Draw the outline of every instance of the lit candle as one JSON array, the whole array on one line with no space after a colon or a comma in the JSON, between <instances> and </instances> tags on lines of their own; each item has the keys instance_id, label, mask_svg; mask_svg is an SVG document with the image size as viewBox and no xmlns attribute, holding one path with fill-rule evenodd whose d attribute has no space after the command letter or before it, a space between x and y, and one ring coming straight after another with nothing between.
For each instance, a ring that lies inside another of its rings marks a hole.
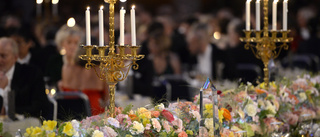
<instances>
[{"instance_id":1,"label":"lit candle","mask_svg":"<svg viewBox=\"0 0 320 137\"><path fill-rule=\"evenodd\" d=\"M58 14L58 4L59 0L52 0L52 12L53 16L57 16Z\"/></svg>"},{"instance_id":2,"label":"lit candle","mask_svg":"<svg viewBox=\"0 0 320 137\"><path fill-rule=\"evenodd\" d=\"M132 6L131 13L131 36L132 46L136 46L136 28L135 13L135 8L134 10L135 6Z\"/></svg>"},{"instance_id":3,"label":"lit candle","mask_svg":"<svg viewBox=\"0 0 320 137\"><path fill-rule=\"evenodd\" d=\"M288 0L284 0L283 3L283 30L286 31L287 31L287 23L288 9Z\"/></svg>"},{"instance_id":4,"label":"lit candle","mask_svg":"<svg viewBox=\"0 0 320 137\"><path fill-rule=\"evenodd\" d=\"M90 7L87 7L87 9L85 13L86 23L86 45L91 45L91 38L90 29L91 31L90 26Z\"/></svg>"},{"instance_id":5,"label":"lit candle","mask_svg":"<svg viewBox=\"0 0 320 137\"><path fill-rule=\"evenodd\" d=\"M274 0L273 3L273 9L272 20L273 18L272 23L273 21L272 26L272 30L275 31L277 30L277 4L278 0Z\"/></svg>"},{"instance_id":6,"label":"lit candle","mask_svg":"<svg viewBox=\"0 0 320 137\"><path fill-rule=\"evenodd\" d=\"M260 31L260 0L256 0L256 31Z\"/></svg>"},{"instance_id":7,"label":"lit candle","mask_svg":"<svg viewBox=\"0 0 320 137\"><path fill-rule=\"evenodd\" d=\"M249 31L250 29L250 4L251 0L247 0L246 3L246 30Z\"/></svg>"},{"instance_id":8,"label":"lit candle","mask_svg":"<svg viewBox=\"0 0 320 137\"><path fill-rule=\"evenodd\" d=\"M99 46L104 46L104 27L103 12L103 6L101 6L99 12L98 10L99 22Z\"/></svg>"},{"instance_id":9,"label":"lit candle","mask_svg":"<svg viewBox=\"0 0 320 137\"><path fill-rule=\"evenodd\" d=\"M125 44L124 41L124 31L125 17L125 12L126 12L124 8L122 7L120 11L120 45L124 45Z\"/></svg>"},{"instance_id":10,"label":"lit candle","mask_svg":"<svg viewBox=\"0 0 320 137\"><path fill-rule=\"evenodd\" d=\"M36 0L37 5L37 9L36 12L38 17L40 17L42 13L42 6L43 0Z\"/></svg>"}]
</instances>

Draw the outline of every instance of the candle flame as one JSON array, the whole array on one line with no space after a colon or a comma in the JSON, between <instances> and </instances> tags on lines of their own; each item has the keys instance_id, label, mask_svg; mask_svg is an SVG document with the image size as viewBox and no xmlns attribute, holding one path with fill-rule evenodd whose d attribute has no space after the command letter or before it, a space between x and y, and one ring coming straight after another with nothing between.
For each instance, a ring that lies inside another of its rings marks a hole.
<instances>
[{"instance_id":1,"label":"candle flame","mask_svg":"<svg viewBox=\"0 0 320 137\"><path fill-rule=\"evenodd\" d=\"M38 4L42 4L43 2L43 0L36 0L37 5Z\"/></svg>"},{"instance_id":2,"label":"candle flame","mask_svg":"<svg viewBox=\"0 0 320 137\"><path fill-rule=\"evenodd\" d=\"M247 0L247 2L251 2L251 0Z\"/></svg>"},{"instance_id":3,"label":"candle flame","mask_svg":"<svg viewBox=\"0 0 320 137\"><path fill-rule=\"evenodd\" d=\"M105 7L103 6L101 6L100 9L101 10Z\"/></svg>"},{"instance_id":4,"label":"candle flame","mask_svg":"<svg viewBox=\"0 0 320 137\"><path fill-rule=\"evenodd\" d=\"M256 2L260 2L260 0L256 0Z\"/></svg>"},{"instance_id":5,"label":"candle flame","mask_svg":"<svg viewBox=\"0 0 320 137\"><path fill-rule=\"evenodd\" d=\"M133 4L132 9L135 9L135 5L134 6Z\"/></svg>"},{"instance_id":6,"label":"candle flame","mask_svg":"<svg viewBox=\"0 0 320 137\"><path fill-rule=\"evenodd\" d=\"M284 0L284 2L288 2L288 0Z\"/></svg>"},{"instance_id":7,"label":"candle flame","mask_svg":"<svg viewBox=\"0 0 320 137\"><path fill-rule=\"evenodd\" d=\"M121 7L121 10L124 10L124 7Z\"/></svg>"},{"instance_id":8,"label":"candle flame","mask_svg":"<svg viewBox=\"0 0 320 137\"><path fill-rule=\"evenodd\" d=\"M90 7L88 5L87 10L90 10Z\"/></svg>"},{"instance_id":9,"label":"candle flame","mask_svg":"<svg viewBox=\"0 0 320 137\"><path fill-rule=\"evenodd\" d=\"M76 23L75 19L72 17L68 19L67 24L68 27L74 27Z\"/></svg>"},{"instance_id":10,"label":"candle flame","mask_svg":"<svg viewBox=\"0 0 320 137\"><path fill-rule=\"evenodd\" d=\"M58 4L59 0L52 0L52 4Z\"/></svg>"},{"instance_id":11,"label":"candle flame","mask_svg":"<svg viewBox=\"0 0 320 137\"><path fill-rule=\"evenodd\" d=\"M280 0L274 0L274 3L276 3Z\"/></svg>"},{"instance_id":12,"label":"candle flame","mask_svg":"<svg viewBox=\"0 0 320 137\"><path fill-rule=\"evenodd\" d=\"M120 0L120 2L126 2L126 0Z\"/></svg>"}]
</instances>

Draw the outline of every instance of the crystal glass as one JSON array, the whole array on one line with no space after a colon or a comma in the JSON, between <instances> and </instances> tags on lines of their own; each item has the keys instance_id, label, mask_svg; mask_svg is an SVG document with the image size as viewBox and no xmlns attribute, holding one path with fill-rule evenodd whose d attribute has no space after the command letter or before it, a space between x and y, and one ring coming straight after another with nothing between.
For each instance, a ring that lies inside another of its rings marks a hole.
<instances>
[{"instance_id":1,"label":"crystal glass","mask_svg":"<svg viewBox=\"0 0 320 137\"><path fill-rule=\"evenodd\" d=\"M283 122L272 122L271 125L272 127L276 127L275 128L272 133L271 136L272 137L282 137L283 135L281 131L280 132L280 127L282 123Z\"/></svg>"},{"instance_id":2,"label":"crystal glass","mask_svg":"<svg viewBox=\"0 0 320 137\"><path fill-rule=\"evenodd\" d=\"M313 122L311 118L311 114L303 114L302 116L301 114L301 119L300 126L301 130L299 130L299 134L301 135L305 135L310 134L312 128Z\"/></svg>"}]
</instances>

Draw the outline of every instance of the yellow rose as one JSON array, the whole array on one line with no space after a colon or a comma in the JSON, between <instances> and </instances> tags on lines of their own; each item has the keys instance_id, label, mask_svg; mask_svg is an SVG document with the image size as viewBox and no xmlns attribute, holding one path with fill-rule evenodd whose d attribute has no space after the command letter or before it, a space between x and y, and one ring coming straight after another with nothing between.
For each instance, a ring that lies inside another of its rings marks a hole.
<instances>
[{"instance_id":1,"label":"yellow rose","mask_svg":"<svg viewBox=\"0 0 320 137\"><path fill-rule=\"evenodd\" d=\"M151 112L145 108L143 107L139 108L138 109L138 113L140 118L146 117L145 118L151 119Z\"/></svg>"},{"instance_id":2,"label":"yellow rose","mask_svg":"<svg viewBox=\"0 0 320 137\"><path fill-rule=\"evenodd\" d=\"M206 118L213 117L213 105L211 104L205 104L205 107L204 114Z\"/></svg>"},{"instance_id":3,"label":"yellow rose","mask_svg":"<svg viewBox=\"0 0 320 137\"><path fill-rule=\"evenodd\" d=\"M55 132L52 132L48 134L48 137L55 137Z\"/></svg>"},{"instance_id":4,"label":"yellow rose","mask_svg":"<svg viewBox=\"0 0 320 137\"><path fill-rule=\"evenodd\" d=\"M51 131L56 127L57 123L58 122L54 121L48 120L49 121L44 121L43 124L43 128L46 130Z\"/></svg>"},{"instance_id":5,"label":"yellow rose","mask_svg":"<svg viewBox=\"0 0 320 137\"><path fill-rule=\"evenodd\" d=\"M26 133L27 135L31 135L33 130L33 127L28 128L26 129Z\"/></svg>"},{"instance_id":6,"label":"yellow rose","mask_svg":"<svg viewBox=\"0 0 320 137\"><path fill-rule=\"evenodd\" d=\"M35 135L40 134L42 130L40 129L42 128L37 127L35 128L34 129L32 134Z\"/></svg>"},{"instance_id":7,"label":"yellow rose","mask_svg":"<svg viewBox=\"0 0 320 137\"><path fill-rule=\"evenodd\" d=\"M224 122L222 121L224 117L223 116L224 110L218 110L219 122L220 123Z\"/></svg>"},{"instance_id":8,"label":"yellow rose","mask_svg":"<svg viewBox=\"0 0 320 137\"><path fill-rule=\"evenodd\" d=\"M70 122L66 122L65 126L63 128L63 133L64 133L69 136L72 136L74 132L72 124Z\"/></svg>"}]
</instances>

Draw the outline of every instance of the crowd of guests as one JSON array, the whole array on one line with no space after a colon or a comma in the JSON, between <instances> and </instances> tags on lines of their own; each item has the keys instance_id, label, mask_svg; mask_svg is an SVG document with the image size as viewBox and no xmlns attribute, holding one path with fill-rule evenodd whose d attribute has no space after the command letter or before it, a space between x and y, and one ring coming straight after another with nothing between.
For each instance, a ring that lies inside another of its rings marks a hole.
<instances>
[{"instance_id":1,"label":"crowd of guests","mask_svg":"<svg viewBox=\"0 0 320 137\"><path fill-rule=\"evenodd\" d=\"M72 27L58 23L46 22L39 21L33 25L25 24L20 17L13 15L1 16L0 53L0 93L3 100L2 114L8 114L12 111L18 115L11 116L15 119L31 116L35 117L44 116L50 116L48 109L50 105L44 89L54 87L60 92L82 92L89 97L93 116L103 112L108 101L108 86L96 76L94 69L86 70L85 63L79 59L79 55L84 54L83 49L78 46L85 43L83 22ZM243 36L244 23L243 16L235 16L230 9L222 9L213 14L206 14L196 13L181 19L174 18L173 9L166 9L154 15L137 5L137 42L141 47L139 53L145 55L144 59L137 62L140 66L138 70L133 71L133 93L154 97L162 98L154 89L154 83L157 78L167 75L184 76L193 78L202 77L209 77L215 80L237 80L243 76L235 69L244 64L249 64L258 68L262 71L262 62L255 57L250 50L245 50L244 45L239 38ZM296 16L292 15L289 25L292 31L289 35L295 38L290 44L289 51L281 53L279 60L293 54L312 54L316 57L320 57L320 22L317 9L309 7L303 7L297 11ZM98 31L98 23L94 14L92 21L92 43L97 45ZM126 34L126 44L130 44L130 27L128 24ZM118 42L119 34L119 27L116 22L115 38ZM105 42L109 42L108 31L108 26L105 30ZM255 17L252 13L252 27L255 28ZM10 110L11 105L15 105L15 110ZM258 80L258 76L248 81ZM280 19L277 27L281 28ZM119 16L116 12L116 21ZM127 16L128 21L131 16Z\"/></svg>"}]
</instances>

